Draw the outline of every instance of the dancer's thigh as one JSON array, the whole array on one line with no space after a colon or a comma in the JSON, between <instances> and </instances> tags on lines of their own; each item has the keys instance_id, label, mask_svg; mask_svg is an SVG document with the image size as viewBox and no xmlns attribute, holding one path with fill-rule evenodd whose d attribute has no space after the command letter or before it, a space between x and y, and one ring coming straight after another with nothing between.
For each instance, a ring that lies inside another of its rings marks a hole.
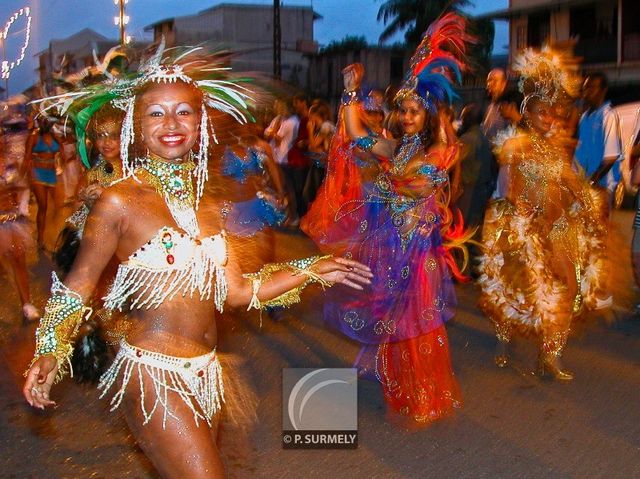
<instances>
[{"instance_id":1,"label":"dancer's thigh","mask_svg":"<svg viewBox=\"0 0 640 479\"><path fill-rule=\"evenodd\" d=\"M141 409L139 383L137 373L133 373L123 403L125 417L130 428L140 446L163 478L188 478L192 479L207 478L225 478L223 464L215 440L217 428L217 416L212 423L212 429L203 420L196 426L192 411L175 392L168 392L168 403L171 411L175 418L167 415L165 428L163 430L163 409L160 404L148 424L143 425L144 417ZM152 385L148 378L145 378L145 404L147 412L151 409L156 396Z\"/></svg>"}]
</instances>

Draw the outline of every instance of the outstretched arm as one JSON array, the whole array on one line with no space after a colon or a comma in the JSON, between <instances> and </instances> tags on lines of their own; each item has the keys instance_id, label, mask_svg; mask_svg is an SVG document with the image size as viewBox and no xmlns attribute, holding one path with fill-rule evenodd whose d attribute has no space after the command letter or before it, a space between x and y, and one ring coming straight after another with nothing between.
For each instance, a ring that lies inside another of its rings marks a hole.
<instances>
[{"instance_id":1,"label":"outstretched arm","mask_svg":"<svg viewBox=\"0 0 640 479\"><path fill-rule=\"evenodd\" d=\"M359 290L363 289L363 285L369 285L372 274L368 267L358 262L337 257L316 257L303 260L297 260L287 263L267 264L259 272L247 275L242 275L235 253L230 250L226 271L228 286L227 304L232 307L241 307L246 306L259 308L261 304L269 302L277 298L299 298L299 294L302 288L311 282L318 282L324 287L339 283Z\"/></svg>"},{"instance_id":2,"label":"outstretched arm","mask_svg":"<svg viewBox=\"0 0 640 479\"><path fill-rule=\"evenodd\" d=\"M83 305L91 295L103 270L115 252L122 230L123 205L117 195L105 194L95 204L87 221L81 246L77 257L64 285L55 279L51 297L48 302L36 335L36 351L34 359L27 373L22 393L31 406L43 409L56 403L50 400L50 389L54 382L62 378L67 366L66 361L72 351L71 342L84 315L86 309Z\"/></svg>"}]
</instances>

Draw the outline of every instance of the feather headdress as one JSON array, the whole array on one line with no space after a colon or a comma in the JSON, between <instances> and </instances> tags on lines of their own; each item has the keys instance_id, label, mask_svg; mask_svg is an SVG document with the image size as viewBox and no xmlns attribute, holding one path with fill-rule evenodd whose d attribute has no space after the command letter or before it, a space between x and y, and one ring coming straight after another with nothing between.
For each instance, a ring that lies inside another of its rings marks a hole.
<instances>
[{"instance_id":1,"label":"feather headdress","mask_svg":"<svg viewBox=\"0 0 640 479\"><path fill-rule=\"evenodd\" d=\"M151 83L170 83L181 82L192 85L202 93L200 140L196 167L193 174L197 177L196 205L201 197L208 174L207 166L210 137L217 143L215 131L209 120L207 108L229 114L236 122L245 123L252 118L248 107L252 100L251 90L246 85L252 79L234 75L226 65L228 55L222 52L212 54L205 52L203 47L165 49L163 40L155 53L142 63L136 72L115 77L105 73L105 81L62 94L39 100L33 103L42 103L41 111L57 110L59 114L71 118L75 124L79 152L84 164L89 166L85 141L87 125L94 114L105 105L109 103L125 112L121 133L121 154L124 177L133 176L137 165L136 159L129 159L129 149L136 141L134 129L134 110L137 96L145 86Z\"/></svg>"},{"instance_id":2,"label":"feather headdress","mask_svg":"<svg viewBox=\"0 0 640 479\"><path fill-rule=\"evenodd\" d=\"M438 104L449 103L457 97L453 87L453 82L460 83L462 79L463 61L466 44L472 41L472 37L465 32L466 22L464 18L454 13L449 13L430 25L410 60L410 68L401 87L396 96L396 103L408 98L419 101L423 107L432 113L436 113Z\"/></svg>"},{"instance_id":3,"label":"feather headdress","mask_svg":"<svg viewBox=\"0 0 640 479\"><path fill-rule=\"evenodd\" d=\"M567 98L577 98L580 88L580 77L578 71L578 61L569 50L554 48L550 46L545 46L541 50L527 49L514 59L513 69L520 74L519 91L525 96L521 106L522 113L526 108L527 104L531 99L536 98L552 104Z\"/></svg>"}]
</instances>

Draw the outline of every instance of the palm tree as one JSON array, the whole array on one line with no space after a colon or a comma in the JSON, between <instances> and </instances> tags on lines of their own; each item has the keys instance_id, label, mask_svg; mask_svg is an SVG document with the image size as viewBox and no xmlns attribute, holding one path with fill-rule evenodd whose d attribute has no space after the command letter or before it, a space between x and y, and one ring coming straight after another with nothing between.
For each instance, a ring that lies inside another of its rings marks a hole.
<instances>
[{"instance_id":1,"label":"palm tree","mask_svg":"<svg viewBox=\"0 0 640 479\"><path fill-rule=\"evenodd\" d=\"M453 11L459 13L462 8L470 4L470 0L387 0L380 7L377 16L377 21L382 21L387 26L379 37L380 42L384 42L396 33L405 29L405 40L408 46L415 47L419 42L422 35L429 25L444 13Z\"/></svg>"}]
</instances>

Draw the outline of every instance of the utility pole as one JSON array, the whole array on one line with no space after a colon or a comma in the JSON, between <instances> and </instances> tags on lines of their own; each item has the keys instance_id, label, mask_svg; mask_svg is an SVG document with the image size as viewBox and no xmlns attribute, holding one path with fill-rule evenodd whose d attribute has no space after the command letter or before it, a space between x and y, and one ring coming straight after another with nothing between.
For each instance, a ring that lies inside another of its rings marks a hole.
<instances>
[{"instance_id":1,"label":"utility pole","mask_svg":"<svg viewBox=\"0 0 640 479\"><path fill-rule=\"evenodd\" d=\"M273 74L276 79L281 79L281 34L280 11L280 0L274 0L273 13Z\"/></svg>"}]
</instances>

